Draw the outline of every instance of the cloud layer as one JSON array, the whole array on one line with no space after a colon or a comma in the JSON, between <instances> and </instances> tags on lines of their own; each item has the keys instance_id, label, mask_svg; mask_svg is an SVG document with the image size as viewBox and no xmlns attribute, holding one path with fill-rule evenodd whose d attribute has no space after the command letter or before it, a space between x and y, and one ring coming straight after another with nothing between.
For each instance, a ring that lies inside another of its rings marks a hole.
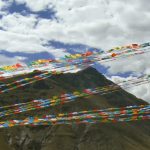
<instances>
[{"instance_id":1,"label":"cloud layer","mask_svg":"<svg viewBox=\"0 0 150 150\"><path fill-rule=\"evenodd\" d=\"M124 45L132 43L140 43L149 42L150 38L150 32L149 28L150 20L150 9L149 0L97 0L63 0L59 1L55 0L11 0L3 1L5 0L0 0L0 50L6 50L12 52L22 52L33 53L46 51L52 54L57 57L63 57L66 53L63 48L55 49L50 45L50 41L57 41L62 43L75 44L80 44L87 45L105 50L115 46ZM109 68L107 73L110 74L123 73L132 72L132 74L150 73L149 64L150 66L149 59L150 54L146 54L135 57L129 58L122 60L105 64L104 65ZM42 13L46 11L48 12L49 16L43 17L38 13ZM139 95L143 95L138 91L144 87L133 90ZM149 90L143 90L150 96ZM14 10L13 13L10 13L10 9ZM143 96L143 98L148 98L148 96ZM15 6L15 9L11 8ZM15 12L15 10L21 10Z\"/></svg>"},{"instance_id":2,"label":"cloud layer","mask_svg":"<svg viewBox=\"0 0 150 150\"><path fill-rule=\"evenodd\" d=\"M150 12L147 4L149 0L129 0L122 1L116 0L113 1L109 0L70 0L68 3L68 0L63 0L59 1L53 0L31 0L16 0L16 4L18 7L23 4L35 14L27 14L24 16L20 13L9 14L9 11L5 8L11 5L12 0L5 2L1 0L0 3L1 13L4 12L7 14L2 16L0 27L5 30L0 32L4 40L0 39L1 43L2 42L8 43L9 47L5 47L7 50L18 51L24 50L29 51L39 51L48 50L52 48L42 46L50 40L54 40L66 43L79 43L88 45L99 48L105 49L110 48L113 46L126 44L131 43L148 41L150 36L149 32L150 32L149 28ZM37 17L36 12L47 10L51 10L52 8L55 12L55 16L53 20ZM13 43L10 43L10 39L13 39ZM15 44L19 43L20 47ZM2 11L3 10L7 10L8 12ZM4 48L2 45L1 49Z\"/></svg>"},{"instance_id":3,"label":"cloud layer","mask_svg":"<svg viewBox=\"0 0 150 150\"><path fill-rule=\"evenodd\" d=\"M141 98L145 100L150 103L150 97L149 99L150 95L150 89L149 91L150 87L150 81L149 83L143 84L136 86L131 87L129 88L125 88L126 91L132 93L132 94L138 96L136 97ZM131 76L124 78L125 77L115 76L111 76L111 78L108 77L108 79L112 80L114 83L117 83L130 80L134 80L137 78L132 76Z\"/></svg>"}]
</instances>

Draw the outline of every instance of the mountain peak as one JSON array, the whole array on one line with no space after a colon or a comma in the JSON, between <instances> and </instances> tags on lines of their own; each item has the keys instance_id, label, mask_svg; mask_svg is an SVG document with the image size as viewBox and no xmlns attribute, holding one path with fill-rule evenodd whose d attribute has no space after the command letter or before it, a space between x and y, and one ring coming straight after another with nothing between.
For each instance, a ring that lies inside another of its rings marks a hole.
<instances>
[{"instance_id":1,"label":"mountain peak","mask_svg":"<svg viewBox=\"0 0 150 150\"><path fill-rule=\"evenodd\" d=\"M136 121L138 122L122 123L118 123L87 125L82 125L70 126L66 125L56 126L42 126L34 128L28 127L16 127L5 130L1 130L5 133L4 134L8 140L8 144L11 146L12 150L61 150L92 150L90 149L99 150L130 150L128 149L137 150L150 150L150 131L149 127L150 123L149 121L140 122L142 121ZM84 70L74 73L70 73L57 75L53 76L48 79L41 81L37 82L22 89L18 89L6 94L0 95L0 98L4 101L1 101L1 105L12 104L18 102L25 102L30 101L34 99L45 99L50 98L56 95L60 95L62 93L67 93L88 88L100 86L105 86L113 83L107 79L95 69L90 67ZM30 112L12 116L13 120L14 119L24 118L24 116L32 116L40 114L44 115L47 114L55 114L65 112L70 112L86 110L105 108L114 107L119 107L138 104L147 104L147 103L126 92L122 89L118 90L118 91L104 95L96 94L98 95L92 95L87 97L79 98L75 101L62 105L35 111L30 111Z\"/></svg>"}]
</instances>

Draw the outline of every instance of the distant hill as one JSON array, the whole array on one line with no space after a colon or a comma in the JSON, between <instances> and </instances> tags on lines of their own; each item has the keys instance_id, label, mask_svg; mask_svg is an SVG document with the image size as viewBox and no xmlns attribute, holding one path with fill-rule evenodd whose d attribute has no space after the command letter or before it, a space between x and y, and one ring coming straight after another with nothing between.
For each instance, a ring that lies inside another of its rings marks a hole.
<instances>
[{"instance_id":1,"label":"distant hill","mask_svg":"<svg viewBox=\"0 0 150 150\"><path fill-rule=\"evenodd\" d=\"M68 125L50 126L28 127L15 127L7 129L0 129L0 150L150 150L150 121L134 121L136 122L120 123L102 123L91 125L74 125L72 126ZM105 86L113 82L108 80L94 69L90 67L86 69L75 74L67 73L69 74L62 74L54 76L46 80L35 83L14 91L0 95L0 104L5 105L12 104L18 102L26 102L34 99L45 98L51 98L52 96L59 95L63 92L72 92L76 90L81 90L85 88L100 86ZM68 112L84 110L99 108L118 107L137 104L147 104L145 101L141 100L121 89L119 91L105 95L92 95L85 98L78 98L78 100L61 106L51 107L46 109L35 111L31 111L23 114L5 118L6 119L17 118L23 118L29 115L57 113L64 112ZM39 74L36 71L35 74ZM30 74L25 76L31 76ZM10 148L6 147L9 146Z\"/></svg>"}]
</instances>

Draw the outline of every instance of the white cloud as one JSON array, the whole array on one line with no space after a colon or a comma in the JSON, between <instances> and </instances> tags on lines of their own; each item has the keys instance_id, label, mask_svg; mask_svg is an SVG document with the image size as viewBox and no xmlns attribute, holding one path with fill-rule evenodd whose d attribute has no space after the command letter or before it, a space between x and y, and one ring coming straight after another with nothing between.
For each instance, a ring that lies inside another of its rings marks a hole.
<instances>
[{"instance_id":1,"label":"white cloud","mask_svg":"<svg viewBox=\"0 0 150 150\"><path fill-rule=\"evenodd\" d=\"M44 45L50 40L54 40L66 43L79 43L84 44L95 47L104 49L108 49L115 46L124 45L137 42L140 43L148 42L150 39L150 32L149 28L150 20L150 11L149 0L123 0L125 1L117 0L63 0L59 1L55 0L15 0L19 4L24 4L31 10L35 12L53 8L56 13L57 20L53 19L54 20L39 18L36 15L30 14L26 16L21 16L23 15L17 13L9 14L5 11L2 11L2 8L7 7L11 4L12 0L9 0L9 3L5 1L0 0L0 12L3 16L0 23L0 27L4 29L4 31L0 31L0 49L4 49L11 52L18 51L28 52L47 51L53 53L55 56L60 57L66 53L62 50L54 50L50 47ZM110 67L108 72L113 74L120 73L125 73L129 71L134 71L135 74L140 73L150 73L149 64L150 66L149 59L150 54L148 54L120 60L105 64L105 66ZM145 93L150 96L149 92Z\"/></svg>"},{"instance_id":2,"label":"white cloud","mask_svg":"<svg viewBox=\"0 0 150 150\"><path fill-rule=\"evenodd\" d=\"M63 42L74 43L80 43L87 44L91 46L101 47L105 49L107 48L111 48L112 46L126 44L134 42L141 42L149 40L149 16L150 18L149 10L146 11L143 7L139 7L147 3L143 3L138 0L133 1L133 0L129 1L125 0L126 1L120 1L116 0L112 1L108 0L107 1L103 0L93 0L95 1L87 0L69 0L71 1L65 0L60 1L52 0L46 0L41 2L40 0L16 0L21 3L23 2L33 11L38 11L43 10L47 8L52 5L56 12L56 16L60 19L60 23L53 21L45 22L44 25L47 29L42 29L41 23L38 24L37 29L38 35L43 37L48 40L49 39L53 39L58 40ZM39 21L43 24L43 20ZM49 28L48 32L47 28Z\"/></svg>"},{"instance_id":3,"label":"white cloud","mask_svg":"<svg viewBox=\"0 0 150 150\"><path fill-rule=\"evenodd\" d=\"M147 84L141 85L139 85L139 86L128 89L127 91L133 94L134 95L135 95L140 98L141 98L150 103L150 89L149 91L150 87L150 83Z\"/></svg>"},{"instance_id":4,"label":"white cloud","mask_svg":"<svg viewBox=\"0 0 150 150\"><path fill-rule=\"evenodd\" d=\"M150 57L150 53L144 53L146 54L141 54L136 56L132 56L121 59L114 60L112 63L112 61L105 63L104 62L104 66L108 67L108 69L109 73L113 74L120 73L133 72L133 74L138 74L139 72L139 74L143 73L146 74L150 74L150 67L149 69L150 64L149 57Z\"/></svg>"},{"instance_id":5,"label":"white cloud","mask_svg":"<svg viewBox=\"0 0 150 150\"><path fill-rule=\"evenodd\" d=\"M150 37L149 30L150 11L147 8L146 10L140 6L146 5L146 1L140 2L139 0L131 1L127 0L123 1L116 0L112 1L108 0L93 0L95 1L87 0L63 0L59 1L53 0L16 0L17 3L23 3L30 9L35 12L53 8L56 12L56 16L60 21L44 19L41 18L39 20L35 15L23 16L15 14L8 15L3 17L1 26L7 28L7 32L13 32L22 34L29 33L37 37L40 41L44 40L46 42L50 40L54 40L67 43L77 43L86 44L95 47L106 49L110 48L113 46L121 45L138 42L143 42L148 41ZM41 44L42 46L42 42L36 44Z\"/></svg>"},{"instance_id":6,"label":"white cloud","mask_svg":"<svg viewBox=\"0 0 150 150\"><path fill-rule=\"evenodd\" d=\"M17 3L22 4L27 4L25 5L33 11L38 12L36 11L40 11L51 8L52 7L51 2L51 0L15 0Z\"/></svg>"},{"instance_id":7,"label":"white cloud","mask_svg":"<svg viewBox=\"0 0 150 150\"><path fill-rule=\"evenodd\" d=\"M9 4L10 6L13 0L9 0L5 1L4 0L0 0L0 10L9 6Z\"/></svg>"},{"instance_id":8,"label":"white cloud","mask_svg":"<svg viewBox=\"0 0 150 150\"><path fill-rule=\"evenodd\" d=\"M122 86L123 88L123 89L132 94L138 97L139 98L141 98L150 103L150 89L149 91L150 87L150 81L149 83L143 84L136 86L130 86L130 88L124 88L126 86ZM114 83L118 84L120 82L127 81L131 80L129 81L134 81L138 78L136 77L131 76L124 78L126 77L115 76L111 76L111 78L107 77L108 79L113 81ZM128 81L127 83L129 83ZM122 85L124 85L123 83Z\"/></svg>"},{"instance_id":9,"label":"white cloud","mask_svg":"<svg viewBox=\"0 0 150 150\"><path fill-rule=\"evenodd\" d=\"M1 0L0 1L0 9L4 7L5 3Z\"/></svg>"}]
</instances>

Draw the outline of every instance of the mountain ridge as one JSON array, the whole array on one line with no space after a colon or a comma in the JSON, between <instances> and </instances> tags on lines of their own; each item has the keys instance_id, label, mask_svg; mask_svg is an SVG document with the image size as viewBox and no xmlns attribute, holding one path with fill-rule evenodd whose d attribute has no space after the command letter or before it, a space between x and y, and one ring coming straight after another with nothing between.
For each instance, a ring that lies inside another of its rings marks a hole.
<instances>
[{"instance_id":1,"label":"mountain ridge","mask_svg":"<svg viewBox=\"0 0 150 150\"><path fill-rule=\"evenodd\" d=\"M134 121L136 122L122 123L99 123L92 125L72 125L74 126L66 125L50 126L28 127L16 127L8 129L1 129L1 136L4 137L2 141L7 141L6 148L8 150L7 146L9 145L11 148L10 150L63 150L92 150L90 149L99 150L146 150L150 149L150 128L149 130L150 121ZM95 69L90 67L86 69L75 74L70 73L57 75L43 81L38 81L38 82L23 88L1 95L0 96L1 101L1 105L11 104L12 103L29 101L33 99L49 98L55 95L59 95L65 92L72 92L76 90L82 90L86 88L90 88L100 86L105 86L113 83L107 79ZM69 112L85 110L93 109L97 109L113 107L122 107L130 105L134 105L147 104L147 102L137 98L131 94L128 93L122 89L115 92L104 95L97 94L82 98L78 98L77 101L71 102L66 104L62 106L51 107L46 109L36 111L32 111L28 113L22 115L23 118L26 115L34 115L39 113L43 114L47 113L51 114L55 114L63 112ZM20 115L16 115L15 118L20 118ZM13 97L13 101L11 100Z\"/></svg>"}]
</instances>

